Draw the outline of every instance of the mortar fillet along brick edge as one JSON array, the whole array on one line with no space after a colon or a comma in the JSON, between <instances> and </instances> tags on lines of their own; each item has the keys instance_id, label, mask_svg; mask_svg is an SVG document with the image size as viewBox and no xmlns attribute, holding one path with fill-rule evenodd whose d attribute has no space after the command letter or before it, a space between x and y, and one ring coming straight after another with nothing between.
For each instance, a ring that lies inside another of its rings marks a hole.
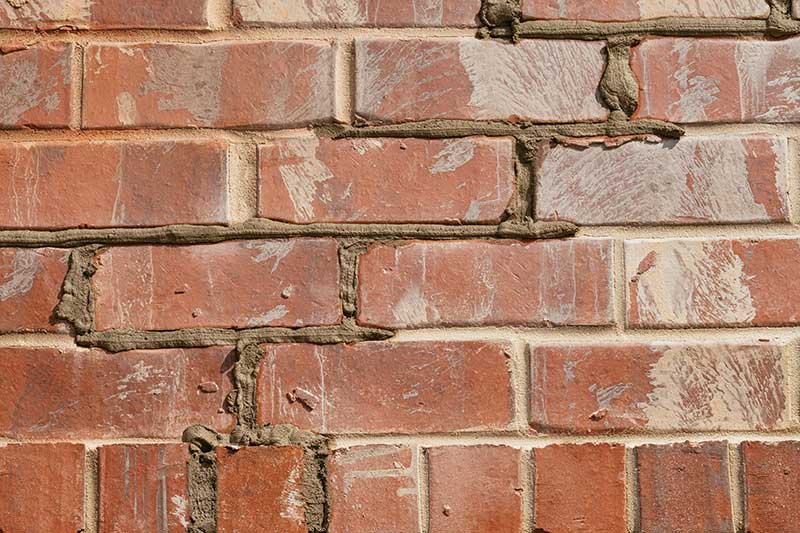
<instances>
[{"instance_id":1,"label":"mortar fillet along brick edge","mask_svg":"<svg viewBox=\"0 0 800 533\"><path fill-rule=\"evenodd\" d=\"M522 39L553 38L591 40L604 40L617 36L642 36L646 35L699 37L720 36L756 36L783 38L800 34L800 21L792 17L791 0L766 0L770 6L770 14L766 20L704 17L669 17L657 19L623 22L603 22L572 20L522 20L521 0L483 0L480 19L483 25L476 33L477 38L497 38L517 42Z\"/></svg>"},{"instance_id":2,"label":"mortar fillet along brick edge","mask_svg":"<svg viewBox=\"0 0 800 533\"><path fill-rule=\"evenodd\" d=\"M288 446L300 447L303 451L304 468L301 486L304 500L305 520L309 533L322 533L327 531L329 512L326 462L330 448L328 439L322 435L286 424L259 426L257 422L256 381L263 353L257 344L241 342L237 346L237 360L234 367L234 388L226 401L227 407L237 418L237 426L230 435L221 434L205 426L193 425L185 429L181 439L189 444L190 458L189 492L191 504L191 532L196 533L211 533L216 531L217 506L218 502L216 449L224 447L236 450L245 447Z\"/></svg>"}]
</instances>

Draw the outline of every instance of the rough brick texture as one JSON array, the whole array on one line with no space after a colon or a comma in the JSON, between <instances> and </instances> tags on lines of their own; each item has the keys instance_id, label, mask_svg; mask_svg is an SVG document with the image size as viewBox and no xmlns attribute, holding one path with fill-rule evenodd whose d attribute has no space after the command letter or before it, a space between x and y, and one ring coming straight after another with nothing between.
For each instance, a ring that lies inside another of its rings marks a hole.
<instances>
[{"instance_id":1,"label":"rough brick texture","mask_svg":"<svg viewBox=\"0 0 800 533\"><path fill-rule=\"evenodd\" d=\"M798 502L798 493L800 489L800 445L796 442L746 442L742 444L742 453L745 488L745 526L748 531L792 531L797 529L800 522L800 506Z\"/></svg>"},{"instance_id":2,"label":"rough brick texture","mask_svg":"<svg viewBox=\"0 0 800 533\"><path fill-rule=\"evenodd\" d=\"M728 473L728 454L726 442L709 442L700 444L648 445L636 449L637 459L640 509L639 518L642 531L672 531L678 533L686 533L698 531L714 531L725 532L734 531L731 510Z\"/></svg>"},{"instance_id":3,"label":"rough brick texture","mask_svg":"<svg viewBox=\"0 0 800 533\"><path fill-rule=\"evenodd\" d=\"M469 138L456 140L378 139L342 140L297 139L279 140L260 147L259 215L268 218L297 223L320 222L429 222L498 223L509 204L515 189L513 142L509 139Z\"/></svg>"},{"instance_id":4,"label":"rough brick texture","mask_svg":"<svg viewBox=\"0 0 800 533\"><path fill-rule=\"evenodd\" d=\"M84 523L83 487L84 483L84 445L61 443L57 444L22 444L0 447L0 503L0 530L10 533L19 532L70 532L82 530Z\"/></svg>"},{"instance_id":5,"label":"rough brick texture","mask_svg":"<svg viewBox=\"0 0 800 533\"><path fill-rule=\"evenodd\" d=\"M153 226L188 223L207 224L227 222L227 163L226 146L218 142L128 142L53 142L24 145L13 143L0 143L0 167L3 181L9 185L11 194L0 197L0 227L12 228L53 229L72 227L120 227Z\"/></svg>"},{"instance_id":6,"label":"rough brick texture","mask_svg":"<svg viewBox=\"0 0 800 533\"><path fill-rule=\"evenodd\" d=\"M116 355L104 353L100 350L87 350L12 347L0 349L0 436L10 438L91 439L125 437L179 437L185 427L195 423L204 423L222 431L232 429L232 416L223 411L224 400L231 387L227 358L231 350L225 347L142 351L134 351Z\"/></svg>"},{"instance_id":7,"label":"rough brick texture","mask_svg":"<svg viewBox=\"0 0 800 533\"><path fill-rule=\"evenodd\" d=\"M233 0L234 16L242 25L249 26L344 27L353 26L382 27L405 27L472 26L477 25L477 14L481 5L480 0L300 0L278 0L268 3L257 0Z\"/></svg>"},{"instance_id":8,"label":"rough brick texture","mask_svg":"<svg viewBox=\"0 0 800 533\"><path fill-rule=\"evenodd\" d=\"M505 428L511 421L512 412L510 382L505 345L479 342L443 342L387 343L374 342L354 345L326 346L298 345L264 346L265 355L259 375L258 389L261 423L291 423L303 428L336 433L367 432L433 432Z\"/></svg>"},{"instance_id":9,"label":"rough brick texture","mask_svg":"<svg viewBox=\"0 0 800 533\"><path fill-rule=\"evenodd\" d=\"M304 466L303 449L292 446L275 446L247 448L236 450L221 448L216 449L218 506L217 511L217 532L222 533L236 533L248 531L279 531L289 533L306 533L308 529L305 524L305 506L302 487Z\"/></svg>"},{"instance_id":10,"label":"rough brick texture","mask_svg":"<svg viewBox=\"0 0 800 533\"><path fill-rule=\"evenodd\" d=\"M71 70L75 68L73 63L74 45L63 43L42 43L29 46L21 45L19 50L12 53L0 55L0 92L3 96L0 108L0 128L36 127L43 128L67 127L70 123L72 110L71 92L72 88Z\"/></svg>"},{"instance_id":11,"label":"rough brick texture","mask_svg":"<svg viewBox=\"0 0 800 533\"><path fill-rule=\"evenodd\" d=\"M800 1L784 0L0 0L0 533L800 533L800 366Z\"/></svg>"},{"instance_id":12,"label":"rough brick texture","mask_svg":"<svg viewBox=\"0 0 800 533\"><path fill-rule=\"evenodd\" d=\"M650 117L679 122L796 122L800 114L794 95L798 89L798 78L792 73L800 51L800 39L791 39L777 42L721 39L695 39L675 38L647 40L635 49L632 62L633 70L641 81L641 105L636 115L640 117Z\"/></svg>"},{"instance_id":13,"label":"rough brick texture","mask_svg":"<svg viewBox=\"0 0 800 533\"><path fill-rule=\"evenodd\" d=\"M625 515L625 446L609 444L565 444L533 449L535 473L534 490L535 527L542 531L593 532L620 532L626 530Z\"/></svg>"},{"instance_id":14,"label":"rough brick texture","mask_svg":"<svg viewBox=\"0 0 800 533\"><path fill-rule=\"evenodd\" d=\"M61 289L67 270L69 251L55 248L25 249L19 248L0 248L0 332L11 332L66 331L66 326L58 322L53 315L54 310L59 301Z\"/></svg>"},{"instance_id":15,"label":"rough brick texture","mask_svg":"<svg viewBox=\"0 0 800 533\"><path fill-rule=\"evenodd\" d=\"M526 119L539 122L561 122L603 120L608 113L597 100L595 92L603 72L602 44L592 42L539 40L525 41L512 48L498 42L470 39L404 39L366 38L356 40L356 97L355 112L368 120L394 122L439 118L462 119ZM519 64L526 64L523 72L516 71Z\"/></svg>"},{"instance_id":16,"label":"rough brick texture","mask_svg":"<svg viewBox=\"0 0 800 533\"><path fill-rule=\"evenodd\" d=\"M800 308L795 304L800 297L792 280L796 278L800 253L800 243L795 239L735 240L688 240L630 241L625 244L626 276L628 287L628 321L632 327L725 326L747 325L762 326L777 326L797 323L800 318Z\"/></svg>"},{"instance_id":17,"label":"rough brick texture","mask_svg":"<svg viewBox=\"0 0 800 533\"><path fill-rule=\"evenodd\" d=\"M430 531L458 531L468 533L476 533L488 531L522 532L522 492L523 482L520 478L520 450L504 446L450 446L430 449L428 453L429 467Z\"/></svg>"},{"instance_id":18,"label":"rough brick texture","mask_svg":"<svg viewBox=\"0 0 800 533\"><path fill-rule=\"evenodd\" d=\"M598 239L528 243L461 242L443 243L416 242L400 245L382 245L371 248L360 260L360 298L359 319L360 323L399 328L476 325L599 325L613 323L611 300L610 241Z\"/></svg>"},{"instance_id":19,"label":"rough brick texture","mask_svg":"<svg viewBox=\"0 0 800 533\"><path fill-rule=\"evenodd\" d=\"M7 2L0 5L0 27L15 29L31 29L86 28L101 29L124 28L148 28L203 29L209 26L207 15L207 0L182 0L178 2L166 0L105 0L96 2L91 0L32 0L23 2Z\"/></svg>"},{"instance_id":20,"label":"rough brick texture","mask_svg":"<svg viewBox=\"0 0 800 533\"><path fill-rule=\"evenodd\" d=\"M169 533L185 531L190 519L188 487L188 457L186 445L170 444L149 444L145 445L124 445L102 446L99 451L99 488L100 510L99 518L100 530L105 533L143 533L155 531Z\"/></svg>"},{"instance_id":21,"label":"rough brick texture","mask_svg":"<svg viewBox=\"0 0 800 533\"><path fill-rule=\"evenodd\" d=\"M534 428L546 431L588 432L644 429L665 431L758 430L781 429L788 424L786 388L788 372L787 364L779 346L730 344L616 344L531 346L531 423Z\"/></svg>"},{"instance_id":22,"label":"rough brick texture","mask_svg":"<svg viewBox=\"0 0 800 533\"><path fill-rule=\"evenodd\" d=\"M417 479L418 457L416 451L406 447L394 446L359 446L335 451L328 461L328 477L330 516L329 533L344 533L354 530L365 532L398 531L413 533L418 531L418 483Z\"/></svg>"},{"instance_id":23,"label":"rough brick texture","mask_svg":"<svg viewBox=\"0 0 800 533\"><path fill-rule=\"evenodd\" d=\"M229 327L296 326L338 323L342 311L338 299L338 265L336 243L331 240L273 240L269 241L242 241L219 244L178 247L152 246L112 248L102 252L95 259L98 269L93 279L95 298L96 326L98 330L120 328L165 330L195 327ZM242 291L241 288L252 285L255 289Z\"/></svg>"},{"instance_id":24,"label":"rough brick texture","mask_svg":"<svg viewBox=\"0 0 800 533\"><path fill-rule=\"evenodd\" d=\"M93 45L86 48L83 99L83 126L90 128L173 127L290 127L331 120L333 113L333 48L329 43L310 41L266 41L246 43L211 43L199 45L168 44Z\"/></svg>"},{"instance_id":25,"label":"rough brick texture","mask_svg":"<svg viewBox=\"0 0 800 533\"><path fill-rule=\"evenodd\" d=\"M764 0L693 0L688 2L669 0L607 0L594 3L583 0L522 0L523 17L529 19L557 19L602 21L600 22L645 20L666 17L715 17L738 18L766 18L770 12L768 3Z\"/></svg>"},{"instance_id":26,"label":"rough brick texture","mask_svg":"<svg viewBox=\"0 0 800 533\"><path fill-rule=\"evenodd\" d=\"M714 136L655 142L630 142L612 150L598 144L588 147L558 145L548 150L537 173L537 189L536 208L538 217L544 219L560 218L584 225L673 223L678 224L777 222L788 220L788 212L786 167L787 161L787 143L785 138L766 136Z\"/></svg>"}]
</instances>

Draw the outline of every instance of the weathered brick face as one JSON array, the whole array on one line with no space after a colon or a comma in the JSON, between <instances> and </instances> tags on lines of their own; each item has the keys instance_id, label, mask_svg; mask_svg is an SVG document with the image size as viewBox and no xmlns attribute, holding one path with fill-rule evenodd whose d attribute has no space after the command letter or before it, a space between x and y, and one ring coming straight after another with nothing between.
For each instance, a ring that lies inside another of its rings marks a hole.
<instances>
[{"instance_id":1,"label":"weathered brick face","mask_svg":"<svg viewBox=\"0 0 800 533\"><path fill-rule=\"evenodd\" d=\"M800 1L786 0L0 0L0 533L800 533L800 366L800 129Z\"/></svg>"}]
</instances>

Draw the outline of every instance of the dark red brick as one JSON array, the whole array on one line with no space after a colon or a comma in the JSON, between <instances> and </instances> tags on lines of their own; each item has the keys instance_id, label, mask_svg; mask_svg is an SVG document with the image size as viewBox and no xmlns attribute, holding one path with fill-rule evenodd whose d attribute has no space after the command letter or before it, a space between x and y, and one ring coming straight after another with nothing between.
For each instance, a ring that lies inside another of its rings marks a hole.
<instances>
[{"instance_id":1,"label":"dark red brick","mask_svg":"<svg viewBox=\"0 0 800 533\"><path fill-rule=\"evenodd\" d=\"M561 444L533 449L535 472L534 501L536 531L571 533L622 533L626 532L625 461L625 445L607 444Z\"/></svg>"},{"instance_id":2,"label":"dark red brick","mask_svg":"<svg viewBox=\"0 0 800 533\"><path fill-rule=\"evenodd\" d=\"M178 438L186 427L193 424L205 424L224 432L233 428L234 418L222 410L226 395L232 389L231 378L224 373L229 372L231 347L137 351L109 354L99 350L7 347L0 349L0 436L11 438L68 439L89 439L135 437Z\"/></svg>"},{"instance_id":3,"label":"dark red brick","mask_svg":"<svg viewBox=\"0 0 800 533\"><path fill-rule=\"evenodd\" d=\"M303 428L329 433L407 433L504 429L512 420L512 404L509 372L507 366L506 345L477 342L422 342L404 343L368 342L349 345L322 346L304 345L263 345L265 353L258 379L259 420L263 423L291 423Z\"/></svg>"},{"instance_id":4,"label":"dark red brick","mask_svg":"<svg viewBox=\"0 0 800 533\"><path fill-rule=\"evenodd\" d=\"M418 491L417 482L418 457L416 451L406 447L396 446L360 446L351 448L335 450L328 460L328 500L330 511L329 533L347 533L355 530L361 533L396 532L413 533L419 531Z\"/></svg>"},{"instance_id":5,"label":"dark red brick","mask_svg":"<svg viewBox=\"0 0 800 533\"><path fill-rule=\"evenodd\" d=\"M726 442L708 442L698 444L688 443L668 445L648 445L637 448L641 531L658 533L695 533L699 532L734 533L732 521L728 471L728 453Z\"/></svg>"},{"instance_id":6,"label":"dark red brick","mask_svg":"<svg viewBox=\"0 0 800 533\"><path fill-rule=\"evenodd\" d=\"M187 531L189 519L188 472L189 453L186 444L154 444L150 445L118 445L99 447L99 515L100 533L177 533Z\"/></svg>"},{"instance_id":7,"label":"dark red brick","mask_svg":"<svg viewBox=\"0 0 800 533\"><path fill-rule=\"evenodd\" d=\"M339 293L338 245L334 239L295 239L287 240L231 241L211 245L114 247L101 251L95 259L98 269L92 280L96 330L124 328L151 330L169 330L197 327L238 327L330 325L340 323L342 314Z\"/></svg>"},{"instance_id":8,"label":"dark red brick","mask_svg":"<svg viewBox=\"0 0 800 533\"><path fill-rule=\"evenodd\" d=\"M0 531L7 533L71 533L84 530L84 445L62 443L58 444L12 444L0 448Z\"/></svg>"},{"instance_id":9,"label":"dark red brick","mask_svg":"<svg viewBox=\"0 0 800 533\"><path fill-rule=\"evenodd\" d=\"M270 446L266 447L249 447L237 449L218 448L216 453L217 463L217 533L271 532L292 533L307 533L305 522L305 507L302 485L304 466L304 456L301 448L288 446Z\"/></svg>"},{"instance_id":10,"label":"dark red brick","mask_svg":"<svg viewBox=\"0 0 800 533\"><path fill-rule=\"evenodd\" d=\"M800 442L785 441L781 442L743 442L742 451L745 504L745 527L748 533L766 533L770 532L793 533L800 532Z\"/></svg>"},{"instance_id":11,"label":"dark red brick","mask_svg":"<svg viewBox=\"0 0 800 533\"><path fill-rule=\"evenodd\" d=\"M430 531L437 532L483 533L494 532L522 533L522 502L523 482L520 478L521 450L503 446L448 446L428 450L429 469Z\"/></svg>"}]
</instances>

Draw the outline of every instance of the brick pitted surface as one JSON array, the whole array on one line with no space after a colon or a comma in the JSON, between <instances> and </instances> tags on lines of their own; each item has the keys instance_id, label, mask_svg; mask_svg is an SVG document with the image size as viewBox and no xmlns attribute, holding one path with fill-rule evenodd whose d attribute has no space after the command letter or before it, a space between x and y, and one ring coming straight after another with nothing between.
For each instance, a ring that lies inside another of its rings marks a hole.
<instances>
[{"instance_id":1,"label":"brick pitted surface","mask_svg":"<svg viewBox=\"0 0 800 533\"><path fill-rule=\"evenodd\" d=\"M727 442L708 442L700 444L688 443L668 445L647 445L636 449L640 507L639 520L643 531L733 531L729 485L729 472Z\"/></svg>"},{"instance_id":2,"label":"brick pitted surface","mask_svg":"<svg viewBox=\"0 0 800 533\"><path fill-rule=\"evenodd\" d=\"M800 3L789 0L0 0L0 533L472 533L798 533L800 288L800 165Z\"/></svg>"}]
</instances>

